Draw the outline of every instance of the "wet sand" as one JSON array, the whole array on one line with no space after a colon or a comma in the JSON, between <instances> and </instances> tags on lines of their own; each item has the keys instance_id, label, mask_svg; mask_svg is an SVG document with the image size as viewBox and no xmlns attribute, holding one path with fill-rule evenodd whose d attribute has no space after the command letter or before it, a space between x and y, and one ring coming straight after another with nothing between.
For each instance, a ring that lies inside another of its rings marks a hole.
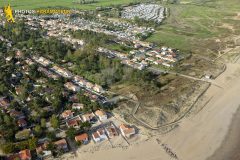
<instances>
[{"instance_id":1,"label":"wet sand","mask_svg":"<svg viewBox=\"0 0 240 160\"><path fill-rule=\"evenodd\" d=\"M220 147L218 148L212 156L207 159L210 160L240 160L240 124L239 126L240 120L240 108L238 108L238 110L235 114L229 129L228 133Z\"/></svg>"}]
</instances>

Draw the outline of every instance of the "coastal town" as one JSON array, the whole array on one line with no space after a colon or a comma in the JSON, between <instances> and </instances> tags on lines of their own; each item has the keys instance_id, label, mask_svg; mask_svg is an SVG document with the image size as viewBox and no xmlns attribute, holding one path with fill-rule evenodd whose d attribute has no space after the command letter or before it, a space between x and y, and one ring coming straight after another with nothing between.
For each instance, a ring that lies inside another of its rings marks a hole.
<instances>
[{"instance_id":1,"label":"coastal town","mask_svg":"<svg viewBox=\"0 0 240 160\"><path fill-rule=\"evenodd\" d=\"M29 66L36 64L40 65L37 70L42 73L44 76L57 81L61 76L71 81L65 83L64 86L66 88L65 95L68 91L74 93L70 98L71 104L70 108L62 111L59 115L60 130L58 134L56 135L58 140L52 142L60 153L67 152L74 148L69 148L69 143L88 145L92 141L95 143L100 143L103 141L111 141L114 137L122 136L124 141L125 138L130 138L136 134L137 134L135 127L125 124L113 117L112 113L104 111L100 109L93 112L83 112L86 106L74 98L74 94L81 90L85 90L85 95L89 97L93 101L100 101L104 99L98 99L97 97L104 93L104 89L99 85L90 83L82 77L73 74L69 71L59 66L55 65L49 60L43 57L34 56L30 58L24 59L23 53L17 49L15 57L7 57L5 62L9 63L17 57L18 62L16 62L20 68L16 74L12 74L12 85L15 89L15 93L12 95L21 95L22 90L17 85L17 81L22 79L24 76L29 74ZM32 124L28 121L29 117L26 112L34 113L30 110L26 111L13 109L10 107L12 98L6 97L0 97L0 103L2 112L12 117L14 121L20 130L15 134L15 138L19 140L24 140L34 136L34 128L35 124ZM51 141L47 136L38 140L37 145L36 152L38 159L46 159L53 158L53 152L47 147ZM70 140L66 136L66 131L69 129L79 129L84 124L91 127L88 132L74 135L74 140ZM8 159L32 159L30 149L20 150L19 152L8 157ZM38 96L46 94L46 92L35 95L34 92L39 87L45 84L45 82L41 82L41 78L31 85L35 86L26 101L29 103L32 101ZM46 130L52 130L54 126L51 126L50 122L46 122ZM51 106L47 106L43 108L52 113L53 109ZM46 68L50 66L52 68ZM50 101L47 98L46 101Z\"/></svg>"},{"instance_id":2,"label":"coastal town","mask_svg":"<svg viewBox=\"0 0 240 160\"><path fill-rule=\"evenodd\" d=\"M95 0L53 1L44 2L28 0L19 2L11 1L7 3L3 2L3 9L0 9L0 148L0 160L123 160L229 160L238 160L240 156L238 148L239 118L239 94L240 60L239 50L240 42L239 31L240 9L236 0L230 0L226 4L225 0L213 1L204 1L160 0L148 1L128 0L124 1L118 0L111 1Z\"/></svg>"},{"instance_id":3,"label":"coastal town","mask_svg":"<svg viewBox=\"0 0 240 160\"><path fill-rule=\"evenodd\" d=\"M1 97L0 105L2 109L2 113L10 117L18 128L14 136L15 141L28 141L32 140L36 147L33 153L33 148L28 147L8 156L9 160L18 158L22 160L29 159L50 159L75 149L77 146L86 145L92 145L108 141L113 148L114 146L113 140L117 137L118 141L125 142L127 146L130 144L129 139L138 135L138 128L130 124L124 123L111 112L104 109L104 106L112 105L106 90L100 85L90 81L84 77L74 73L65 65L59 64L39 53L25 55L25 51L15 48L13 48L14 54L5 57L5 61L6 65L17 64L10 78L10 94ZM80 17L74 18L66 17L66 19L49 19L47 20L26 15L18 15L32 31L38 31L39 27L47 32L42 37L46 39L55 38L63 44L69 43L75 50L83 48L87 44L84 40L73 37L69 31L74 32L80 30L84 31L87 30L108 35L113 36L116 44L130 42L132 50L125 53L108 49L103 47L98 47L95 52L110 59L116 58L123 64L134 69L140 70L144 70L151 65L162 65L166 67L173 67L174 63L181 59L179 51L168 47L159 47L153 44L147 42L141 41L137 35L141 34L142 36L150 34L155 30L152 28L139 26L125 22L107 22L100 18L93 20L88 20ZM41 114L45 115L46 119L39 117L41 119L32 120L40 110L34 107L28 107L31 105L42 105ZM8 46L7 50L12 50L12 42L1 35L0 40ZM57 83L62 81L61 88L51 87L49 83ZM64 99L55 106L54 102L57 95ZM163 17L163 10L159 8L154 8L161 11L160 16L157 21L160 22ZM54 138L48 135L44 137L38 136L46 132L47 134L54 133ZM67 101L67 108L62 106L63 101ZM12 108L12 103L17 103L18 107ZM63 62L68 64L72 66L72 62ZM41 102L36 102L36 99L41 99ZM89 105L95 108L89 110ZM2 22L2 27L7 23ZM62 93L57 93L59 88ZM83 99L79 95L83 96L85 100L78 100ZM15 143L14 147L19 147ZM43 127L46 131L42 131ZM33 52L29 49L28 52ZM40 138L35 139L36 136Z\"/></svg>"}]
</instances>

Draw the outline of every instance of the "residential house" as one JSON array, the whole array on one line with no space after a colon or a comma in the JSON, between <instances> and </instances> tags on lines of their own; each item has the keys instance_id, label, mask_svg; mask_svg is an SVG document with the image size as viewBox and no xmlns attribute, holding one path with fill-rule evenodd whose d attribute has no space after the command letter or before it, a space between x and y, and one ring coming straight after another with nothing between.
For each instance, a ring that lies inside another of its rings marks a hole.
<instances>
[{"instance_id":1,"label":"residential house","mask_svg":"<svg viewBox=\"0 0 240 160\"><path fill-rule=\"evenodd\" d=\"M73 112L70 110L65 110L61 115L62 118L67 119L72 118L74 113L75 112Z\"/></svg>"},{"instance_id":2,"label":"residential house","mask_svg":"<svg viewBox=\"0 0 240 160\"><path fill-rule=\"evenodd\" d=\"M36 149L37 157L43 160L45 160L49 158L50 158L54 157L52 156L52 152L49 150L47 150L47 147L49 143L50 142L46 141L45 142L39 145Z\"/></svg>"},{"instance_id":3,"label":"residential house","mask_svg":"<svg viewBox=\"0 0 240 160\"><path fill-rule=\"evenodd\" d=\"M107 136L104 129L102 128L101 128L96 131L92 133L93 140L96 142L99 142L107 139Z\"/></svg>"},{"instance_id":4,"label":"residential house","mask_svg":"<svg viewBox=\"0 0 240 160\"><path fill-rule=\"evenodd\" d=\"M22 160L31 160L32 158L31 153L29 149L24 149L26 150L21 150L19 153L19 158Z\"/></svg>"},{"instance_id":5,"label":"residential house","mask_svg":"<svg viewBox=\"0 0 240 160\"><path fill-rule=\"evenodd\" d=\"M22 52L19 50L17 50L15 54L16 58L20 58L23 57L23 52Z\"/></svg>"},{"instance_id":6,"label":"residential house","mask_svg":"<svg viewBox=\"0 0 240 160\"><path fill-rule=\"evenodd\" d=\"M78 96L75 94L71 96L70 95L69 100L70 102L77 103L79 100Z\"/></svg>"},{"instance_id":7,"label":"residential house","mask_svg":"<svg viewBox=\"0 0 240 160\"><path fill-rule=\"evenodd\" d=\"M10 104L9 100L5 97L1 97L0 100L0 107L5 108L3 109L7 109L8 108Z\"/></svg>"},{"instance_id":8,"label":"residential house","mask_svg":"<svg viewBox=\"0 0 240 160\"><path fill-rule=\"evenodd\" d=\"M48 66L53 63L49 60L43 57L39 57L38 62L42 64L44 66Z\"/></svg>"},{"instance_id":9,"label":"residential house","mask_svg":"<svg viewBox=\"0 0 240 160\"><path fill-rule=\"evenodd\" d=\"M60 140L59 140L53 143L56 145L56 146L58 150L63 150L65 152L69 151L68 146L66 139L62 139Z\"/></svg>"},{"instance_id":10,"label":"residential house","mask_svg":"<svg viewBox=\"0 0 240 160\"><path fill-rule=\"evenodd\" d=\"M84 104L80 103L73 103L72 105L72 109L76 109L79 110L84 108Z\"/></svg>"},{"instance_id":11,"label":"residential house","mask_svg":"<svg viewBox=\"0 0 240 160\"><path fill-rule=\"evenodd\" d=\"M154 57L158 54L154 51L150 51L152 52L148 52L145 54L151 57Z\"/></svg>"},{"instance_id":12,"label":"residential house","mask_svg":"<svg viewBox=\"0 0 240 160\"><path fill-rule=\"evenodd\" d=\"M122 134L124 136L128 138L129 138L133 135L137 133L136 132L134 128L132 127L130 127L125 124L121 124L120 127L119 127Z\"/></svg>"},{"instance_id":13,"label":"residential house","mask_svg":"<svg viewBox=\"0 0 240 160\"><path fill-rule=\"evenodd\" d=\"M75 141L77 142L81 142L83 144L87 144L89 141L88 134L86 133L85 133L75 136Z\"/></svg>"},{"instance_id":14,"label":"residential house","mask_svg":"<svg viewBox=\"0 0 240 160\"><path fill-rule=\"evenodd\" d=\"M76 92L80 90L80 87L76 85L75 86L72 82L68 82L64 84L65 87L70 90Z\"/></svg>"},{"instance_id":15,"label":"residential house","mask_svg":"<svg viewBox=\"0 0 240 160\"><path fill-rule=\"evenodd\" d=\"M74 76L74 82L78 84L78 85L85 86L86 84L86 80L84 80L84 78L77 75L78 76Z\"/></svg>"},{"instance_id":16,"label":"residential house","mask_svg":"<svg viewBox=\"0 0 240 160\"><path fill-rule=\"evenodd\" d=\"M32 158L31 153L29 149L24 149L26 150L21 150L19 153L11 155L6 159L8 160L31 160Z\"/></svg>"},{"instance_id":17,"label":"residential house","mask_svg":"<svg viewBox=\"0 0 240 160\"><path fill-rule=\"evenodd\" d=\"M167 51L168 49L169 48L164 46L160 49L162 49L162 51Z\"/></svg>"},{"instance_id":18,"label":"residential house","mask_svg":"<svg viewBox=\"0 0 240 160\"><path fill-rule=\"evenodd\" d=\"M98 120L103 121L107 120L108 117L107 116L106 112L105 112L101 110L97 110L96 112L95 110L95 115L100 119Z\"/></svg>"},{"instance_id":19,"label":"residential house","mask_svg":"<svg viewBox=\"0 0 240 160\"><path fill-rule=\"evenodd\" d=\"M8 57L7 57L4 59L8 62L12 60L12 57L10 56Z\"/></svg>"},{"instance_id":20,"label":"residential house","mask_svg":"<svg viewBox=\"0 0 240 160\"><path fill-rule=\"evenodd\" d=\"M92 89L94 86L95 85L89 82L86 82L86 86L88 89Z\"/></svg>"},{"instance_id":21,"label":"residential house","mask_svg":"<svg viewBox=\"0 0 240 160\"><path fill-rule=\"evenodd\" d=\"M77 116L67 120L66 123L66 124L70 129L70 127L77 128L78 128L81 122L81 119L79 115Z\"/></svg>"},{"instance_id":22,"label":"residential house","mask_svg":"<svg viewBox=\"0 0 240 160\"><path fill-rule=\"evenodd\" d=\"M24 114L20 111L17 111L13 109L14 110L12 110L9 112L10 116L14 118L15 119L21 119L25 118Z\"/></svg>"},{"instance_id":23,"label":"residential house","mask_svg":"<svg viewBox=\"0 0 240 160\"><path fill-rule=\"evenodd\" d=\"M81 116L84 123L85 122L94 122L96 119L94 114L92 113L87 113L85 114L84 114Z\"/></svg>"},{"instance_id":24,"label":"residential house","mask_svg":"<svg viewBox=\"0 0 240 160\"><path fill-rule=\"evenodd\" d=\"M106 126L106 131L108 136L110 137L108 138L112 138L119 135L118 134L118 133L114 125L112 125L107 127Z\"/></svg>"},{"instance_id":25,"label":"residential house","mask_svg":"<svg viewBox=\"0 0 240 160\"><path fill-rule=\"evenodd\" d=\"M93 90L99 93L103 93L104 92L103 88L99 85L95 84L93 88Z\"/></svg>"},{"instance_id":26,"label":"residential house","mask_svg":"<svg viewBox=\"0 0 240 160\"><path fill-rule=\"evenodd\" d=\"M165 62L163 62L162 65L166 67L173 67L173 65Z\"/></svg>"},{"instance_id":27,"label":"residential house","mask_svg":"<svg viewBox=\"0 0 240 160\"><path fill-rule=\"evenodd\" d=\"M31 59L27 58L26 58L25 62L29 65L33 65L34 63Z\"/></svg>"},{"instance_id":28,"label":"residential house","mask_svg":"<svg viewBox=\"0 0 240 160\"><path fill-rule=\"evenodd\" d=\"M99 132L94 132L93 134L92 132L92 137L94 141L95 143L96 141L96 143L101 141L100 137L98 133Z\"/></svg>"},{"instance_id":29,"label":"residential house","mask_svg":"<svg viewBox=\"0 0 240 160\"><path fill-rule=\"evenodd\" d=\"M55 74L47 69L42 67L40 67L39 66L38 71L41 72L46 75L46 76L55 80L59 79L59 76Z\"/></svg>"},{"instance_id":30,"label":"residential house","mask_svg":"<svg viewBox=\"0 0 240 160\"><path fill-rule=\"evenodd\" d=\"M73 75L71 72L64 68L57 66L53 66L52 69L60 75L66 78L71 78Z\"/></svg>"},{"instance_id":31,"label":"residential house","mask_svg":"<svg viewBox=\"0 0 240 160\"><path fill-rule=\"evenodd\" d=\"M20 87L19 86L15 87L15 91L17 95L20 95L23 91L24 90Z\"/></svg>"},{"instance_id":32,"label":"residential house","mask_svg":"<svg viewBox=\"0 0 240 160\"><path fill-rule=\"evenodd\" d=\"M22 127L22 128L27 126L27 124L26 120L22 118L22 119L17 120L17 123L18 127Z\"/></svg>"}]
</instances>

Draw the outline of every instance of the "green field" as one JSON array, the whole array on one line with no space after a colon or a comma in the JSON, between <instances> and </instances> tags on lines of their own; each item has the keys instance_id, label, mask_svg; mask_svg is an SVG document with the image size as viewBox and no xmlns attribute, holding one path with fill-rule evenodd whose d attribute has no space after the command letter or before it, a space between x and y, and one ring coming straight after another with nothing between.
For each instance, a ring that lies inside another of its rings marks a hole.
<instances>
[{"instance_id":1,"label":"green field","mask_svg":"<svg viewBox=\"0 0 240 160\"><path fill-rule=\"evenodd\" d=\"M39 8L54 7L58 6L70 8L74 8L86 10L91 9L96 9L96 7L98 7L103 6L103 7L107 6L123 4L127 4L131 2L135 2L138 0L96 0L96 2L91 4L80 4L72 3L78 1L79 3L79 0L0 0L0 7L2 7L7 4L10 3L13 8L16 9L34 9Z\"/></svg>"},{"instance_id":2,"label":"green field","mask_svg":"<svg viewBox=\"0 0 240 160\"><path fill-rule=\"evenodd\" d=\"M227 37L240 34L240 20L235 18L240 11L239 0L185 0L178 4L167 4L166 7L169 8L169 15L162 25L159 26L157 32L150 37L148 41L157 43L163 45L171 46L183 50L192 51L196 53L209 54L209 50L212 53L219 49L219 45L215 41L218 37L219 39Z\"/></svg>"}]
</instances>

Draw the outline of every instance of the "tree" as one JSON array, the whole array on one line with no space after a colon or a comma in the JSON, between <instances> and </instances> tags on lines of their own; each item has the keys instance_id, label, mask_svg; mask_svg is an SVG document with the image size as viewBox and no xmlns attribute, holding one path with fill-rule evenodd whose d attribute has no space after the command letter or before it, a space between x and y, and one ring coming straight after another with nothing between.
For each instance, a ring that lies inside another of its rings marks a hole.
<instances>
[{"instance_id":1,"label":"tree","mask_svg":"<svg viewBox=\"0 0 240 160\"><path fill-rule=\"evenodd\" d=\"M46 119L42 118L41 119L41 126L42 128L46 128Z\"/></svg>"},{"instance_id":2,"label":"tree","mask_svg":"<svg viewBox=\"0 0 240 160\"><path fill-rule=\"evenodd\" d=\"M0 145L3 147L1 147L3 152L6 154L12 153L14 150L14 144L12 143L5 143L4 145Z\"/></svg>"},{"instance_id":3,"label":"tree","mask_svg":"<svg viewBox=\"0 0 240 160\"><path fill-rule=\"evenodd\" d=\"M54 151L56 149L55 145L51 142L47 145L47 150Z\"/></svg>"},{"instance_id":4,"label":"tree","mask_svg":"<svg viewBox=\"0 0 240 160\"><path fill-rule=\"evenodd\" d=\"M87 122L83 122L81 125L81 129L85 130L89 130L91 127L91 123Z\"/></svg>"},{"instance_id":5,"label":"tree","mask_svg":"<svg viewBox=\"0 0 240 160\"><path fill-rule=\"evenodd\" d=\"M42 129L40 125L36 125L34 128L34 131L37 136L40 136L42 133Z\"/></svg>"},{"instance_id":6,"label":"tree","mask_svg":"<svg viewBox=\"0 0 240 160\"><path fill-rule=\"evenodd\" d=\"M76 129L72 127L70 128L66 131L66 135L71 139L75 139L74 138L77 133Z\"/></svg>"},{"instance_id":7,"label":"tree","mask_svg":"<svg viewBox=\"0 0 240 160\"><path fill-rule=\"evenodd\" d=\"M30 138L32 139L28 139L28 141L29 149L32 150L36 149L37 145L37 139L34 137Z\"/></svg>"},{"instance_id":8,"label":"tree","mask_svg":"<svg viewBox=\"0 0 240 160\"><path fill-rule=\"evenodd\" d=\"M59 126L59 121L55 114L53 114L50 120L51 126L55 129L57 129Z\"/></svg>"},{"instance_id":9,"label":"tree","mask_svg":"<svg viewBox=\"0 0 240 160\"><path fill-rule=\"evenodd\" d=\"M12 121L10 116L6 115L4 117L4 121L7 126L8 124L8 126L12 124Z\"/></svg>"}]
</instances>

